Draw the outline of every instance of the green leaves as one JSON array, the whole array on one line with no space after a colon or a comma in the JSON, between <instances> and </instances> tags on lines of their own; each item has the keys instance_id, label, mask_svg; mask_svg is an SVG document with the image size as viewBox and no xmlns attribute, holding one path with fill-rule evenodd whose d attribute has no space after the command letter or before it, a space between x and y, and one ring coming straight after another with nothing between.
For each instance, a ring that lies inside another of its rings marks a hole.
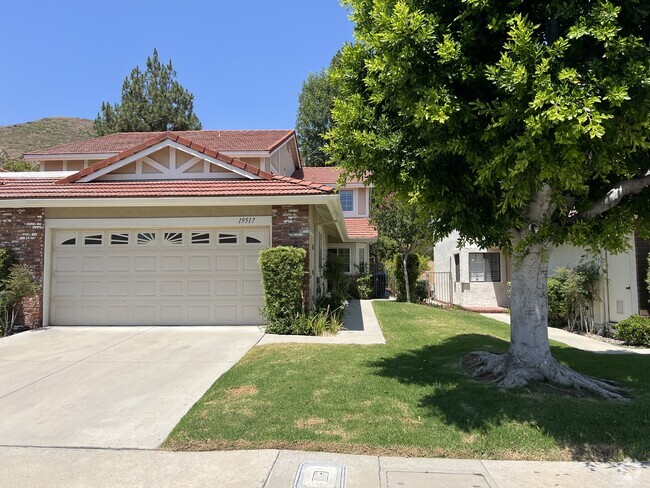
<instances>
[{"instance_id":1,"label":"green leaves","mask_svg":"<svg viewBox=\"0 0 650 488\"><path fill-rule=\"evenodd\" d=\"M441 230L458 229L462 236L486 246L508 245L516 230L527 227L530 202L543 187L551 188L553 196L540 233L555 243L571 242L613 248L621 247L625 233L643 227L650 213L647 192L624 198L617 206L595 219L580 219L580 215L605 195L616 181L643 176L650 167L650 28L649 9L641 9L632 0L584 2L578 0L514 2L506 5L482 0L455 2L412 0L350 0L357 42L345 48L335 75L341 82L341 95L333 111L334 124L327 137L330 159L342 163L351 174L372 173L371 179L381 193L394 193L407 199L415 195Z\"/></svg>"}]
</instances>

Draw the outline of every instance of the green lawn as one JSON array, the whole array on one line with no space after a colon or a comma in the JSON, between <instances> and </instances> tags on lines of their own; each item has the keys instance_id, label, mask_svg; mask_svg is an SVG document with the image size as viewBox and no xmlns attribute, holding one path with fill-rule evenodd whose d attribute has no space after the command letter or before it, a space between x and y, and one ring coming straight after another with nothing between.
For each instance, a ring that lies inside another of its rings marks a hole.
<instances>
[{"instance_id":1,"label":"green lawn","mask_svg":"<svg viewBox=\"0 0 650 488\"><path fill-rule=\"evenodd\" d=\"M471 458L575 460L621 460L626 457L644 460L650 459L650 355L597 355L554 344L553 354L564 363L587 374L621 381L632 398L629 402L609 402L563 397L526 390L503 393L491 385L470 380L459 365L462 356L474 350L506 351L508 326L475 314L393 302L374 302L375 309L388 343L374 346L309 345L272 345L253 348L240 362L214 384L173 430L163 448L192 450L209 449L286 448L340 452Z\"/></svg>"}]
</instances>

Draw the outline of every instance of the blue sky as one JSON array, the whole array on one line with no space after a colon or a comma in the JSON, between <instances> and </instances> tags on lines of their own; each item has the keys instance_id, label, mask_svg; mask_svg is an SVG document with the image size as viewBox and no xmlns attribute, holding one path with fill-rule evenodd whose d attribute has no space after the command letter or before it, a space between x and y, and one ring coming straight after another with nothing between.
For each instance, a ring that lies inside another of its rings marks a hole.
<instances>
[{"instance_id":1,"label":"blue sky","mask_svg":"<svg viewBox=\"0 0 650 488\"><path fill-rule=\"evenodd\" d=\"M162 1L120 0L50 1L16 1L3 3L3 22L0 37L0 126L55 116L95 118L103 100L119 102L122 81L136 65L142 66L155 47L164 62L171 58L181 84L195 95L195 110L205 129L293 128L301 84L308 74L326 67L334 54L347 41L351 41L353 26L337 0L276 0L196 1L190 0Z\"/></svg>"}]
</instances>

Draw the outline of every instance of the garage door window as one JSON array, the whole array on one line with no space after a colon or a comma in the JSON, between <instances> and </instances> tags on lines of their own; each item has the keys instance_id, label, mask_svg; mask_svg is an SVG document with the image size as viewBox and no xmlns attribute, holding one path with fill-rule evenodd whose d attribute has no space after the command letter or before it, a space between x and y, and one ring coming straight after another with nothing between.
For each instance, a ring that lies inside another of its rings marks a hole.
<instances>
[{"instance_id":1,"label":"garage door window","mask_svg":"<svg viewBox=\"0 0 650 488\"><path fill-rule=\"evenodd\" d=\"M129 233L111 233L110 244L113 245L128 245L129 243Z\"/></svg>"},{"instance_id":2,"label":"garage door window","mask_svg":"<svg viewBox=\"0 0 650 488\"><path fill-rule=\"evenodd\" d=\"M139 232L137 235L137 244L140 245L155 245L156 241L156 233L154 232Z\"/></svg>"},{"instance_id":3,"label":"garage door window","mask_svg":"<svg viewBox=\"0 0 650 488\"><path fill-rule=\"evenodd\" d=\"M210 243L210 233L208 232L192 232L191 235L191 244L194 245L209 245Z\"/></svg>"},{"instance_id":4,"label":"garage door window","mask_svg":"<svg viewBox=\"0 0 650 488\"><path fill-rule=\"evenodd\" d=\"M219 243L222 244L236 244L237 242L237 236L236 234L226 233L219 233Z\"/></svg>"},{"instance_id":5,"label":"garage door window","mask_svg":"<svg viewBox=\"0 0 650 488\"><path fill-rule=\"evenodd\" d=\"M67 232L59 232L56 236L56 241L58 246L77 246L77 233Z\"/></svg>"},{"instance_id":6,"label":"garage door window","mask_svg":"<svg viewBox=\"0 0 650 488\"><path fill-rule=\"evenodd\" d=\"M163 243L166 245L182 245L183 243L183 233L181 232L165 232L164 235Z\"/></svg>"},{"instance_id":7,"label":"garage door window","mask_svg":"<svg viewBox=\"0 0 650 488\"><path fill-rule=\"evenodd\" d=\"M83 244L87 246L100 245L102 245L103 239L103 235L101 234L88 234L84 235L84 240Z\"/></svg>"}]
</instances>

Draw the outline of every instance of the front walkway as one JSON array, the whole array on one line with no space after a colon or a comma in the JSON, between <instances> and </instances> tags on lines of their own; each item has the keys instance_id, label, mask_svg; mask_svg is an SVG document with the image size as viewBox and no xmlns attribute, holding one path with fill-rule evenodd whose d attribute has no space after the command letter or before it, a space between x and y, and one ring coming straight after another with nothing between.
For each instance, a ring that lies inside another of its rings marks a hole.
<instances>
[{"instance_id":1,"label":"front walkway","mask_svg":"<svg viewBox=\"0 0 650 488\"><path fill-rule=\"evenodd\" d=\"M344 486L348 488L426 488L434 486L448 487L509 488L531 487L597 488L650 486L650 464L637 462L609 463L505 461L405 458L276 450L192 452L177 452L142 450L115 450L12 448L0 448L0 470L3 486L27 488L47 486L72 488L128 486L170 488L179 486L233 488L285 488L293 486L302 463L310 463L312 479L299 486ZM339 485L333 483L335 464L345 466L345 485Z\"/></svg>"},{"instance_id":2,"label":"front walkway","mask_svg":"<svg viewBox=\"0 0 650 488\"><path fill-rule=\"evenodd\" d=\"M601 341L553 327L548 327L549 339L560 342L581 350L599 353L610 354L650 354L650 348L627 348ZM510 314L481 313L483 316L497 320L505 323L510 324Z\"/></svg>"},{"instance_id":3,"label":"front walkway","mask_svg":"<svg viewBox=\"0 0 650 488\"><path fill-rule=\"evenodd\" d=\"M357 344L361 345L380 344L385 344L386 342L373 309L372 304L372 300L351 300L345 314L344 321L345 329L335 336L316 336L282 335L266 334L259 343L259 345L285 343L337 344Z\"/></svg>"}]
</instances>

